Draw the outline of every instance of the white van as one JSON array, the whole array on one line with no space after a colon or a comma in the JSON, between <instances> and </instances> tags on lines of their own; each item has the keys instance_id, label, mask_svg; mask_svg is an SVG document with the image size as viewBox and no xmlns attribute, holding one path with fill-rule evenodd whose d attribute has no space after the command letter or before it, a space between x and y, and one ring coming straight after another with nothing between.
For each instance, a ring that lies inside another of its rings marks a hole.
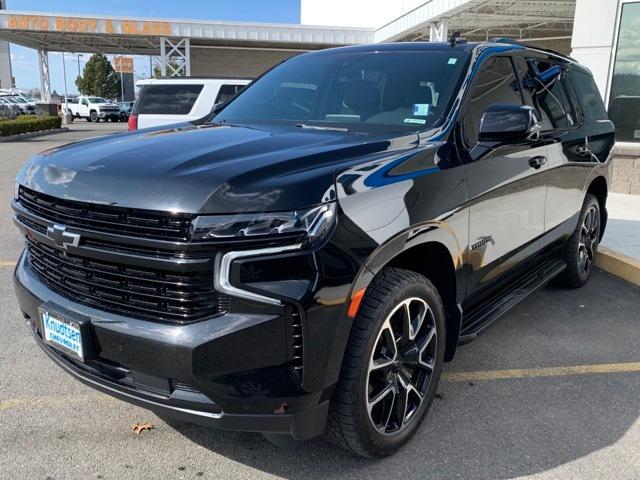
<instances>
[{"instance_id":1,"label":"white van","mask_svg":"<svg viewBox=\"0 0 640 480\"><path fill-rule=\"evenodd\" d=\"M211 112L215 104L223 102L233 97L251 81L247 79L223 79L188 77L170 78L139 80L136 84L140 90L129 119L129 130L165 125L199 119Z\"/></svg>"}]
</instances>

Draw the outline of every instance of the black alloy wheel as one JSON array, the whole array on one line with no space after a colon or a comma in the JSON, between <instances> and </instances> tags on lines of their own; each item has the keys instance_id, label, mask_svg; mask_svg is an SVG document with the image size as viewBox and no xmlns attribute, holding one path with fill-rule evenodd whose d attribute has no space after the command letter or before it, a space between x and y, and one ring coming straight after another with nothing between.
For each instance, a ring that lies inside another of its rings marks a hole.
<instances>
[{"instance_id":1,"label":"black alloy wheel","mask_svg":"<svg viewBox=\"0 0 640 480\"><path fill-rule=\"evenodd\" d=\"M388 267L379 272L367 289L353 323L343 361L339 382L332 398L325 438L363 457L381 457L393 454L415 434L433 401L444 361L445 332L445 316L443 304L436 287L424 276L410 270Z\"/></svg>"},{"instance_id":2,"label":"black alloy wheel","mask_svg":"<svg viewBox=\"0 0 640 480\"><path fill-rule=\"evenodd\" d=\"M379 333L369 364L368 378L367 409L372 425L382 434L393 434L405 428L419 409L424 400L435 365L435 354L437 347L437 329L433 312L423 298L411 297L398 304L385 320Z\"/></svg>"},{"instance_id":3,"label":"black alloy wheel","mask_svg":"<svg viewBox=\"0 0 640 480\"><path fill-rule=\"evenodd\" d=\"M576 229L565 245L564 257L566 264L566 268L557 278L557 283L570 288L579 288L587 282L592 272L602 231L601 226L601 208L597 198L591 194L587 194L585 198Z\"/></svg>"}]
</instances>

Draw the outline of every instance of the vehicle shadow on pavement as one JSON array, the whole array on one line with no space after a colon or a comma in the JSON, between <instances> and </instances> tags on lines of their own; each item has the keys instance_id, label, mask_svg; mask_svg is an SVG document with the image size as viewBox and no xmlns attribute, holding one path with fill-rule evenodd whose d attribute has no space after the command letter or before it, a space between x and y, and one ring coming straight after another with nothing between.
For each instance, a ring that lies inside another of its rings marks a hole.
<instances>
[{"instance_id":1,"label":"vehicle shadow on pavement","mask_svg":"<svg viewBox=\"0 0 640 480\"><path fill-rule=\"evenodd\" d=\"M195 443L216 453L259 470L291 479L330 478L487 478L508 478L539 473L576 461L624 439L626 432L638 421L640 390L639 373L622 373L468 382L443 382L427 418L415 438L394 456L379 460L360 459L320 439L305 442L294 452L282 451L257 434L218 431L167 419L169 426ZM551 286L522 303L479 340L459 350L456 360L445 371L466 371L639 361L635 340L640 334L640 289L601 272L596 272L587 286L580 290L567 290ZM616 460L599 458L598 462L609 461L614 470ZM631 438L629 450L636 452Z\"/></svg>"}]
</instances>

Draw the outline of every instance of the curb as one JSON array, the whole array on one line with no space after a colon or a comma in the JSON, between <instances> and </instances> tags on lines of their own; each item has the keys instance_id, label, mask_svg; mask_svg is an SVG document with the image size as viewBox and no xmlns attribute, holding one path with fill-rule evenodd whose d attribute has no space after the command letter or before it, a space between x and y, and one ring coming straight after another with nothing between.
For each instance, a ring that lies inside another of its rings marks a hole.
<instances>
[{"instance_id":1,"label":"curb","mask_svg":"<svg viewBox=\"0 0 640 480\"><path fill-rule=\"evenodd\" d=\"M600 245L596 257L595 266L607 272L625 280L633 284L640 286L640 261L636 260L632 258L607 248Z\"/></svg>"},{"instance_id":2,"label":"curb","mask_svg":"<svg viewBox=\"0 0 640 480\"><path fill-rule=\"evenodd\" d=\"M39 131L26 133L15 135L10 136L0 137L0 143L4 142L15 141L20 141L24 139L28 139L41 136L58 133L61 133L69 131L69 128L65 127L60 127L62 128L56 129L45 130Z\"/></svg>"}]
</instances>

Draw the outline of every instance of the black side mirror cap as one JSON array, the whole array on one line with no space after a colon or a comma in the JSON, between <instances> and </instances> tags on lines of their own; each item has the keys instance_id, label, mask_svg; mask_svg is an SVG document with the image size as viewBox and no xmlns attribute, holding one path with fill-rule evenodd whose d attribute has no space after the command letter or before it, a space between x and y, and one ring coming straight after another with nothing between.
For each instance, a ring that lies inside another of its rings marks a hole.
<instances>
[{"instance_id":1,"label":"black side mirror cap","mask_svg":"<svg viewBox=\"0 0 640 480\"><path fill-rule=\"evenodd\" d=\"M506 104L492 104L485 111L481 119L478 137L478 142L502 143L511 144L538 141L540 137L541 127L536 111L533 107L520 105Z\"/></svg>"}]
</instances>

